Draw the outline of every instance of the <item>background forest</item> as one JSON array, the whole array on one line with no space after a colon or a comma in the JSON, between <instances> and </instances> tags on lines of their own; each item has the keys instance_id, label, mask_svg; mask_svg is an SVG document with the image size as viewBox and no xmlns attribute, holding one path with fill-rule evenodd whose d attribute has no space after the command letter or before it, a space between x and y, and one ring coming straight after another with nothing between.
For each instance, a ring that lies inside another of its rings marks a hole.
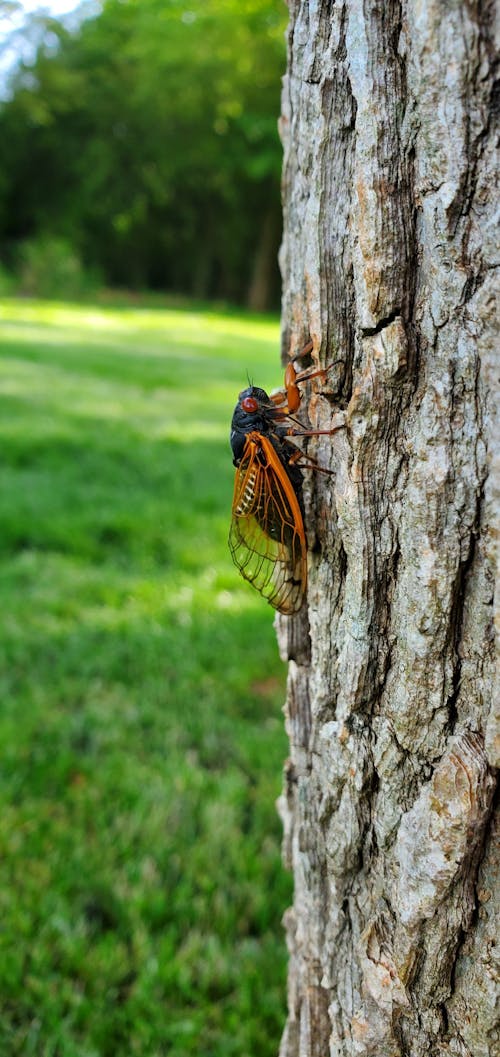
<instances>
[{"instance_id":1,"label":"background forest","mask_svg":"<svg viewBox=\"0 0 500 1057\"><path fill-rule=\"evenodd\" d=\"M247 309L279 304L277 250L280 234L278 114L286 11L280 0L106 0L60 19L32 14L5 44L24 58L2 85L0 175L0 595L0 1057L272 1057L286 1020L285 943L281 922L292 884L280 861L281 826L276 809L286 748L282 714L285 673L277 654L272 611L232 567L227 544L233 476L228 436L231 412L249 371L265 388L280 384L278 317ZM3 2L0 14L25 6Z\"/></svg>"},{"instance_id":2,"label":"background forest","mask_svg":"<svg viewBox=\"0 0 500 1057\"><path fill-rule=\"evenodd\" d=\"M0 115L0 245L4 268L22 273L25 291L47 293L63 281L71 295L83 284L81 269L106 285L177 292L201 298L220 298L262 308L279 305L279 280L276 258L280 235L279 187L281 156L277 127L281 75L284 69L285 6L278 0L107 0L99 5L92 2L80 6L80 18L58 20L37 13L26 19L21 33L33 46L10 80Z\"/></svg>"}]
</instances>

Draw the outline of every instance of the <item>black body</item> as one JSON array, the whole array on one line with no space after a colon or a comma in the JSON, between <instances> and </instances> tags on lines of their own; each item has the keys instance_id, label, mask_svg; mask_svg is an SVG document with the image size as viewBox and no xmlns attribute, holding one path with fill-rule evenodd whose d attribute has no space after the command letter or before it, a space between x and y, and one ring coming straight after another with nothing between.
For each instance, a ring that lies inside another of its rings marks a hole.
<instances>
[{"instance_id":1,"label":"black body","mask_svg":"<svg viewBox=\"0 0 500 1057\"><path fill-rule=\"evenodd\" d=\"M266 392L262 389L251 386L241 392L232 417L230 439L233 456L233 465L238 466L242 457L247 433L255 431L268 436L276 430L275 417L275 408ZM257 410L253 412L246 412L242 406L242 401L249 397L254 398L258 404Z\"/></svg>"}]
</instances>

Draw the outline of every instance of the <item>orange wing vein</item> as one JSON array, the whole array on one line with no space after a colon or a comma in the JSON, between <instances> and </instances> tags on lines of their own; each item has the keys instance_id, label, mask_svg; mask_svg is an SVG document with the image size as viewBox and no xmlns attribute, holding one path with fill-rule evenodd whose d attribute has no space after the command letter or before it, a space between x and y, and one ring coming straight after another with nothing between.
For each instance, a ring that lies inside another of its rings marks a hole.
<instances>
[{"instance_id":1,"label":"orange wing vein","mask_svg":"<svg viewBox=\"0 0 500 1057\"><path fill-rule=\"evenodd\" d=\"M306 540L301 510L291 482L270 440L254 430L247 435L243 456L236 471L229 544L233 560L243 576L279 611L286 614L296 613L303 603L307 580Z\"/></svg>"}]
</instances>

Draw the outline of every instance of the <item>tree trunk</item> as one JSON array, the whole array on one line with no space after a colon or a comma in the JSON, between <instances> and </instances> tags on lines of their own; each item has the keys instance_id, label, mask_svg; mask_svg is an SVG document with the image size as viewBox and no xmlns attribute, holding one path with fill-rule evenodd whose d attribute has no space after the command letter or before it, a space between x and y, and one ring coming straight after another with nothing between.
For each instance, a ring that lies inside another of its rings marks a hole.
<instances>
[{"instance_id":1,"label":"tree trunk","mask_svg":"<svg viewBox=\"0 0 500 1057\"><path fill-rule=\"evenodd\" d=\"M291 0L288 59L281 124L284 147L283 348L295 352L311 337L320 364L340 360L308 402L310 420L324 429L336 408L345 409L346 428L308 449L336 475L309 474L305 494L310 561L308 616L277 619L281 650L290 661L287 718L291 749L281 801L286 861L294 871L295 903L286 916L289 951L289 1014L280 1057L491 1055L496 1051L494 954L495 918L494 765L499 763L493 718L494 428L493 5L455 0L421 0L417 3Z\"/></svg>"}]
</instances>

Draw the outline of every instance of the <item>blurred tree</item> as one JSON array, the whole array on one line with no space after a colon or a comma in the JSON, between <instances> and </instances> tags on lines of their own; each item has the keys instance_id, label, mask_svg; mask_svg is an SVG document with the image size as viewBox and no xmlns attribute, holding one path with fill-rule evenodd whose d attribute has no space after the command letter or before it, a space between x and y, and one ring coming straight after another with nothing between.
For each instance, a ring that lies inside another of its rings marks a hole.
<instances>
[{"instance_id":1,"label":"blurred tree","mask_svg":"<svg viewBox=\"0 0 500 1057\"><path fill-rule=\"evenodd\" d=\"M276 261L280 232L279 178L282 156L277 131L280 79L284 63L285 8L279 0L139 0L105 0L100 13L71 32L55 19L45 19L45 36L31 64L22 64L13 78L11 96L0 112L0 132L9 149L0 163L0 234L11 253L19 241L40 233L67 238L88 264L100 268L109 283L175 290L198 296L250 300L257 309L278 301L279 283Z\"/></svg>"}]
</instances>

